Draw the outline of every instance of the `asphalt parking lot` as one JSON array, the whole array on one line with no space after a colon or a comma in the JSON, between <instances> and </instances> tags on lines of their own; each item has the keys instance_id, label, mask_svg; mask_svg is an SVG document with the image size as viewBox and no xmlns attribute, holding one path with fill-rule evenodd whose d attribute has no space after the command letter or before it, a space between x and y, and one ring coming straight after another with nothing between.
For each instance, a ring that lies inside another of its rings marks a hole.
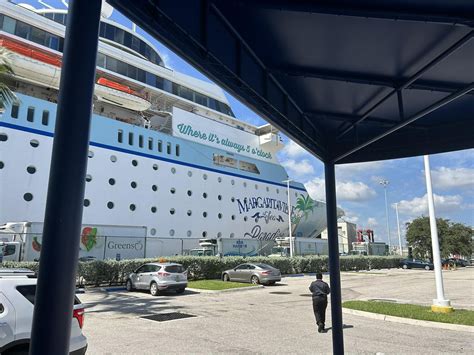
<instances>
[{"instance_id":1,"label":"asphalt parking lot","mask_svg":"<svg viewBox=\"0 0 474 355\"><path fill-rule=\"evenodd\" d=\"M207 292L197 292L190 290L181 295L172 294L154 297L144 292L137 292L89 290L79 298L88 306L84 329L89 342L88 354L130 354L187 353L202 354L217 353L262 354L289 353L294 354L331 353L331 330L324 334L317 333L308 288L314 277L285 277L280 284L268 287L247 289L243 291ZM471 353L474 346L474 332L456 331L395 323L343 313L345 349L347 353L370 354L380 353L395 354ZM434 272L403 269L341 274L343 299L393 299L421 304L431 304L431 299L435 297ZM444 272L445 293L455 307L474 309L474 268L465 268L455 271ZM141 317L162 315L173 312L192 316L188 318L163 321L157 321ZM327 328L331 325L330 308L327 310Z\"/></svg>"}]
</instances>

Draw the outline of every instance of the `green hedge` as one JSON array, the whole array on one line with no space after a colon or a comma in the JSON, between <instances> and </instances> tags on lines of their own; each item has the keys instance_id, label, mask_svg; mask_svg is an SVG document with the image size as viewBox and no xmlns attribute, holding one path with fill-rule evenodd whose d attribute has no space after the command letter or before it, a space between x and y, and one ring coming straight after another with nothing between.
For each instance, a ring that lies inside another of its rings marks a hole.
<instances>
[{"instance_id":1,"label":"green hedge","mask_svg":"<svg viewBox=\"0 0 474 355\"><path fill-rule=\"evenodd\" d=\"M175 256L166 258L166 261L180 263L188 270L188 280L209 279L220 279L222 271L232 268L241 263L250 262L266 263L280 269L282 274L328 272L328 256L311 256L288 258L251 257L247 258L239 257L226 257L222 258L214 257ZM95 286L106 285L117 285L124 284L126 277L144 263L160 261L159 257L154 259L114 260L101 260L89 262L79 262L77 276L78 284ZM352 271L391 268L397 268L401 259L397 257L357 256L340 257L340 271ZM12 268L26 268L37 272L38 262L8 262L1 263L1 267Z\"/></svg>"}]
</instances>

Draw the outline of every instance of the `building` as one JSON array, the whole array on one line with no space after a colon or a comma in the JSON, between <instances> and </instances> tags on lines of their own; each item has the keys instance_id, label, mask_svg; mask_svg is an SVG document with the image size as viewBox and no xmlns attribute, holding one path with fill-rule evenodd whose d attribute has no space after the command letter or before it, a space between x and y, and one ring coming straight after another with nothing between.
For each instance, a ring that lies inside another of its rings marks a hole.
<instances>
[{"instance_id":1,"label":"building","mask_svg":"<svg viewBox=\"0 0 474 355\"><path fill-rule=\"evenodd\" d=\"M357 241L357 228L356 224L347 221L338 222L339 249L339 253L349 253L352 249L352 243ZM321 239L328 239L328 233L326 228L321 234Z\"/></svg>"}]
</instances>

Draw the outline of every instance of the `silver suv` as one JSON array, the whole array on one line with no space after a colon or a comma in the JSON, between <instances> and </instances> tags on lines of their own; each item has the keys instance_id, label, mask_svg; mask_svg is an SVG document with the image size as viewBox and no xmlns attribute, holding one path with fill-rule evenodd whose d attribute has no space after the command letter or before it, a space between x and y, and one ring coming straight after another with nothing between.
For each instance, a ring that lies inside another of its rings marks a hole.
<instances>
[{"instance_id":1,"label":"silver suv","mask_svg":"<svg viewBox=\"0 0 474 355\"><path fill-rule=\"evenodd\" d=\"M137 289L149 290L154 297L163 291L173 290L182 294L187 286L187 272L181 264L173 263L149 263L141 266L127 278L126 285L127 290L130 291Z\"/></svg>"},{"instance_id":2,"label":"silver suv","mask_svg":"<svg viewBox=\"0 0 474 355\"><path fill-rule=\"evenodd\" d=\"M0 269L0 354L28 354L30 342L37 279L32 277L34 273L28 270L20 269ZM74 301L70 343L70 354L79 355L85 354L87 347L87 340L82 332L82 328L84 320L84 306L76 296Z\"/></svg>"}]
</instances>

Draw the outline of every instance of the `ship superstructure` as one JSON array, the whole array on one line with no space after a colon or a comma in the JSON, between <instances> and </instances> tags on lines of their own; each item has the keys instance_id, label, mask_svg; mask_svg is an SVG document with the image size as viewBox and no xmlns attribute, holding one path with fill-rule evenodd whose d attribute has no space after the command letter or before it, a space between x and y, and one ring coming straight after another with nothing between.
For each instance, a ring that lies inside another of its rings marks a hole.
<instances>
[{"instance_id":1,"label":"ship superstructure","mask_svg":"<svg viewBox=\"0 0 474 355\"><path fill-rule=\"evenodd\" d=\"M257 127L236 119L222 90L215 85L177 72L165 67L161 56L151 43L134 31L104 17L100 24L100 35L83 218L84 223L147 227L147 237L166 240L166 254L182 251L183 239L190 247L197 246L199 238L249 238L267 240L288 236L288 231L287 174L275 156L283 146L277 130L269 125ZM34 9L2 1L0 11L0 46L7 50L14 75L1 77L17 95L18 101L8 106L0 116L0 223L23 220L36 222L43 221L56 112L67 11L54 9ZM297 238L318 236L326 224L324 203L310 199L303 184L292 182L289 190L293 233Z\"/></svg>"}]
</instances>

